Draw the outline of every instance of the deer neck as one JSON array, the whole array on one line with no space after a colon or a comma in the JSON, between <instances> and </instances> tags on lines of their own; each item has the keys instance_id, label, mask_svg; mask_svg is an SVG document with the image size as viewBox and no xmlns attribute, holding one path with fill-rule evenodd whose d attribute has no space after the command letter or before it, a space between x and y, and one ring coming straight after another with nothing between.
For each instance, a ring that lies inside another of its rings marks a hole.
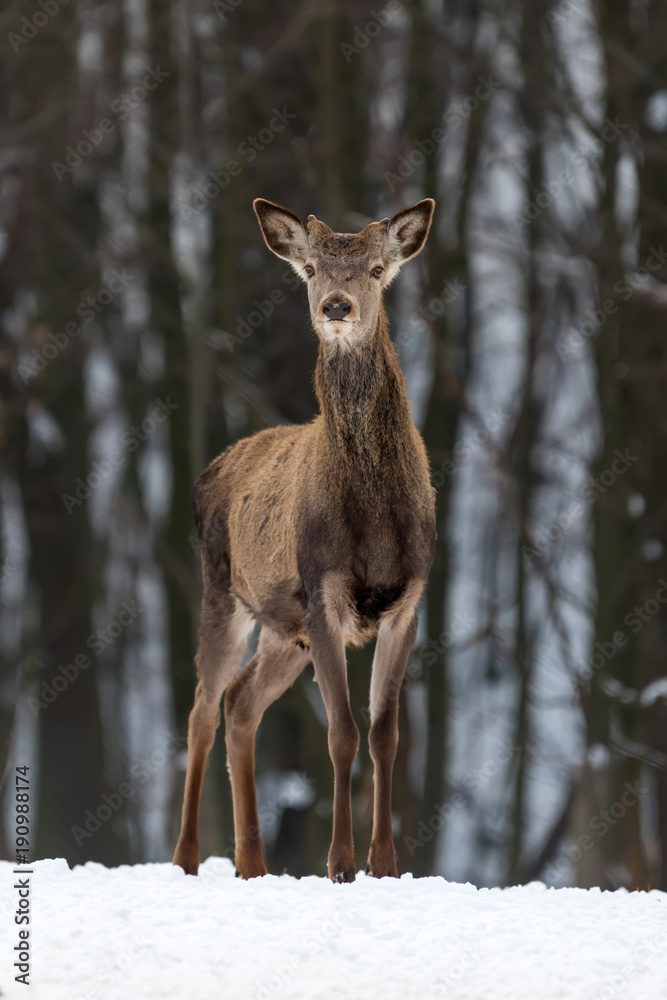
<instances>
[{"instance_id":1,"label":"deer neck","mask_svg":"<svg viewBox=\"0 0 667 1000\"><path fill-rule=\"evenodd\" d=\"M339 466L351 465L356 472L364 470L371 475L390 470L390 466L412 442L413 422L404 376L394 347L390 339L386 315L382 306L371 338L365 338L359 347L321 342L315 377L315 386L322 416L327 449Z\"/></svg>"}]
</instances>

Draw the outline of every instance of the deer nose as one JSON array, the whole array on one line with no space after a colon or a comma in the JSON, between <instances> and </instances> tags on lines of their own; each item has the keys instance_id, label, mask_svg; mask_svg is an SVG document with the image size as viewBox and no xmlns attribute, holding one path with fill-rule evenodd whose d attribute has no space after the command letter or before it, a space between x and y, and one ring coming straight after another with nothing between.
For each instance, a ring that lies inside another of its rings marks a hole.
<instances>
[{"instance_id":1,"label":"deer nose","mask_svg":"<svg viewBox=\"0 0 667 1000\"><path fill-rule=\"evenodd\" d=\"M326 301L323 305L323 312L327 320L344 320L348 315L351 309L351 305L349 301L343 300L337 301Z\"/></svg>"}]
</instances>

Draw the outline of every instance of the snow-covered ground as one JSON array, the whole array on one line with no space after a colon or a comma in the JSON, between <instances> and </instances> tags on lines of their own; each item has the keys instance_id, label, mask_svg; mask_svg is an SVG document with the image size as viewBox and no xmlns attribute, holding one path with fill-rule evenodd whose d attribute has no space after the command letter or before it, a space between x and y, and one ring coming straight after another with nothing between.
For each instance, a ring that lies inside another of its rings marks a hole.
<instances>
[{"instance_id":1,"label":"snow-covered ground","mask_svg":"<svg viewBox=\"0 0 667 1000\"><path fill-rule=\"evenodd\" d=\"M2 997L53 1000L257 1000L333 998L419 1000L441 997L476 1000L611 1000L663 1000L667 994L667 894L547 889L540 883L502 890L449 883L441 878L375 880L361 875L353 885L334 885L324 878L267 877L246 882L236 879L230 860L209 858L195 879L166 863L108 868L92 863L70 870L64 860L44 860L31 865L31 986L14 983L14 945L18 943L13 866L0 862L0 989Z\"/></svg>"}]
</instances>

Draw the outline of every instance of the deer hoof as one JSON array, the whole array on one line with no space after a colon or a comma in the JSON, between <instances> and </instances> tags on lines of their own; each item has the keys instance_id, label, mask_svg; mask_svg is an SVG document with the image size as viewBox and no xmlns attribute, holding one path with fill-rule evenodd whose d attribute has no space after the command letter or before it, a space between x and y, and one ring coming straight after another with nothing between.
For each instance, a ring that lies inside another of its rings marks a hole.
<instances>
[{"instance_id":1,"label":"deer hoof","mask_svg":"<svg viewBox=\"0 0 667 1000\"><path fill-rule=\"evenodd\" d=\"M334 866L330 866L329 875L331 879L334 883L350 883L355 881L356 875L354 864L347 864L339 863Z\"/></svg>"},{"instance_id":2,"label":"deer hoof","mask_svg":"<svg viewBox=\"0 0 667 1000\"><path fill-rule=\"evenodd\" d=\"M372 847L366 867L366 874L376 878L387 877L391 877L398 878L398 871L393 843L391 849L383 852Z\"/></svg>"},{"instance_id":3,"label":"deer hoof","mask_svg":"<svg viewBox=\"0 0 667 1000\"><path fill-rule=\"evenodd\" d=\"M186 875L198 875L199 859L199 853L197 848L177 846L173 859L173 864L182 868Z\"/></svg>"},{"instance_id":4,"label":"deer hoof","mask_svg":"<svg viewBox=\"0 0 667 1000\"><path fill-rule=\"evenodd\" d=\"M398 872L396 868L387 868L387 870L372 869L367 865L366 873L372 877L377 878L387 877L398 878Z\"/></svg>"},{"instance_id":5,"label":"deer hoof","mask_svg":"<svg viewBox=\"0 0 667 1000\"><path fill-rule=\"evenodd\" d=\"M252 878L261 877L269 873L263 861L259 862L244 862L236 862L236 877L246 880Z\"/></svg>"}]
</instances>

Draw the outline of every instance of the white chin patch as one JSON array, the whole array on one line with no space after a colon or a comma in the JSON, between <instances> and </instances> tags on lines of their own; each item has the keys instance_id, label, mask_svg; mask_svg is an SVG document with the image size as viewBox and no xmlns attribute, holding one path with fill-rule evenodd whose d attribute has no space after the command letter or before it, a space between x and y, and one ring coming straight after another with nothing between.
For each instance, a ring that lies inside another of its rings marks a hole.
<instances>
[{"instance_id":1,"label":"white chin patch","mask_svg":"<svg viewBox=\"0 0 667 1000\"><path fill-rule=\"evenodd\" d=\"M343 344L350 344L354 338L357 331L357 324L346 320L336 321L327 320L317 325L324 339L330 342L337 342Z\"/></svg>"}]
</instances>

